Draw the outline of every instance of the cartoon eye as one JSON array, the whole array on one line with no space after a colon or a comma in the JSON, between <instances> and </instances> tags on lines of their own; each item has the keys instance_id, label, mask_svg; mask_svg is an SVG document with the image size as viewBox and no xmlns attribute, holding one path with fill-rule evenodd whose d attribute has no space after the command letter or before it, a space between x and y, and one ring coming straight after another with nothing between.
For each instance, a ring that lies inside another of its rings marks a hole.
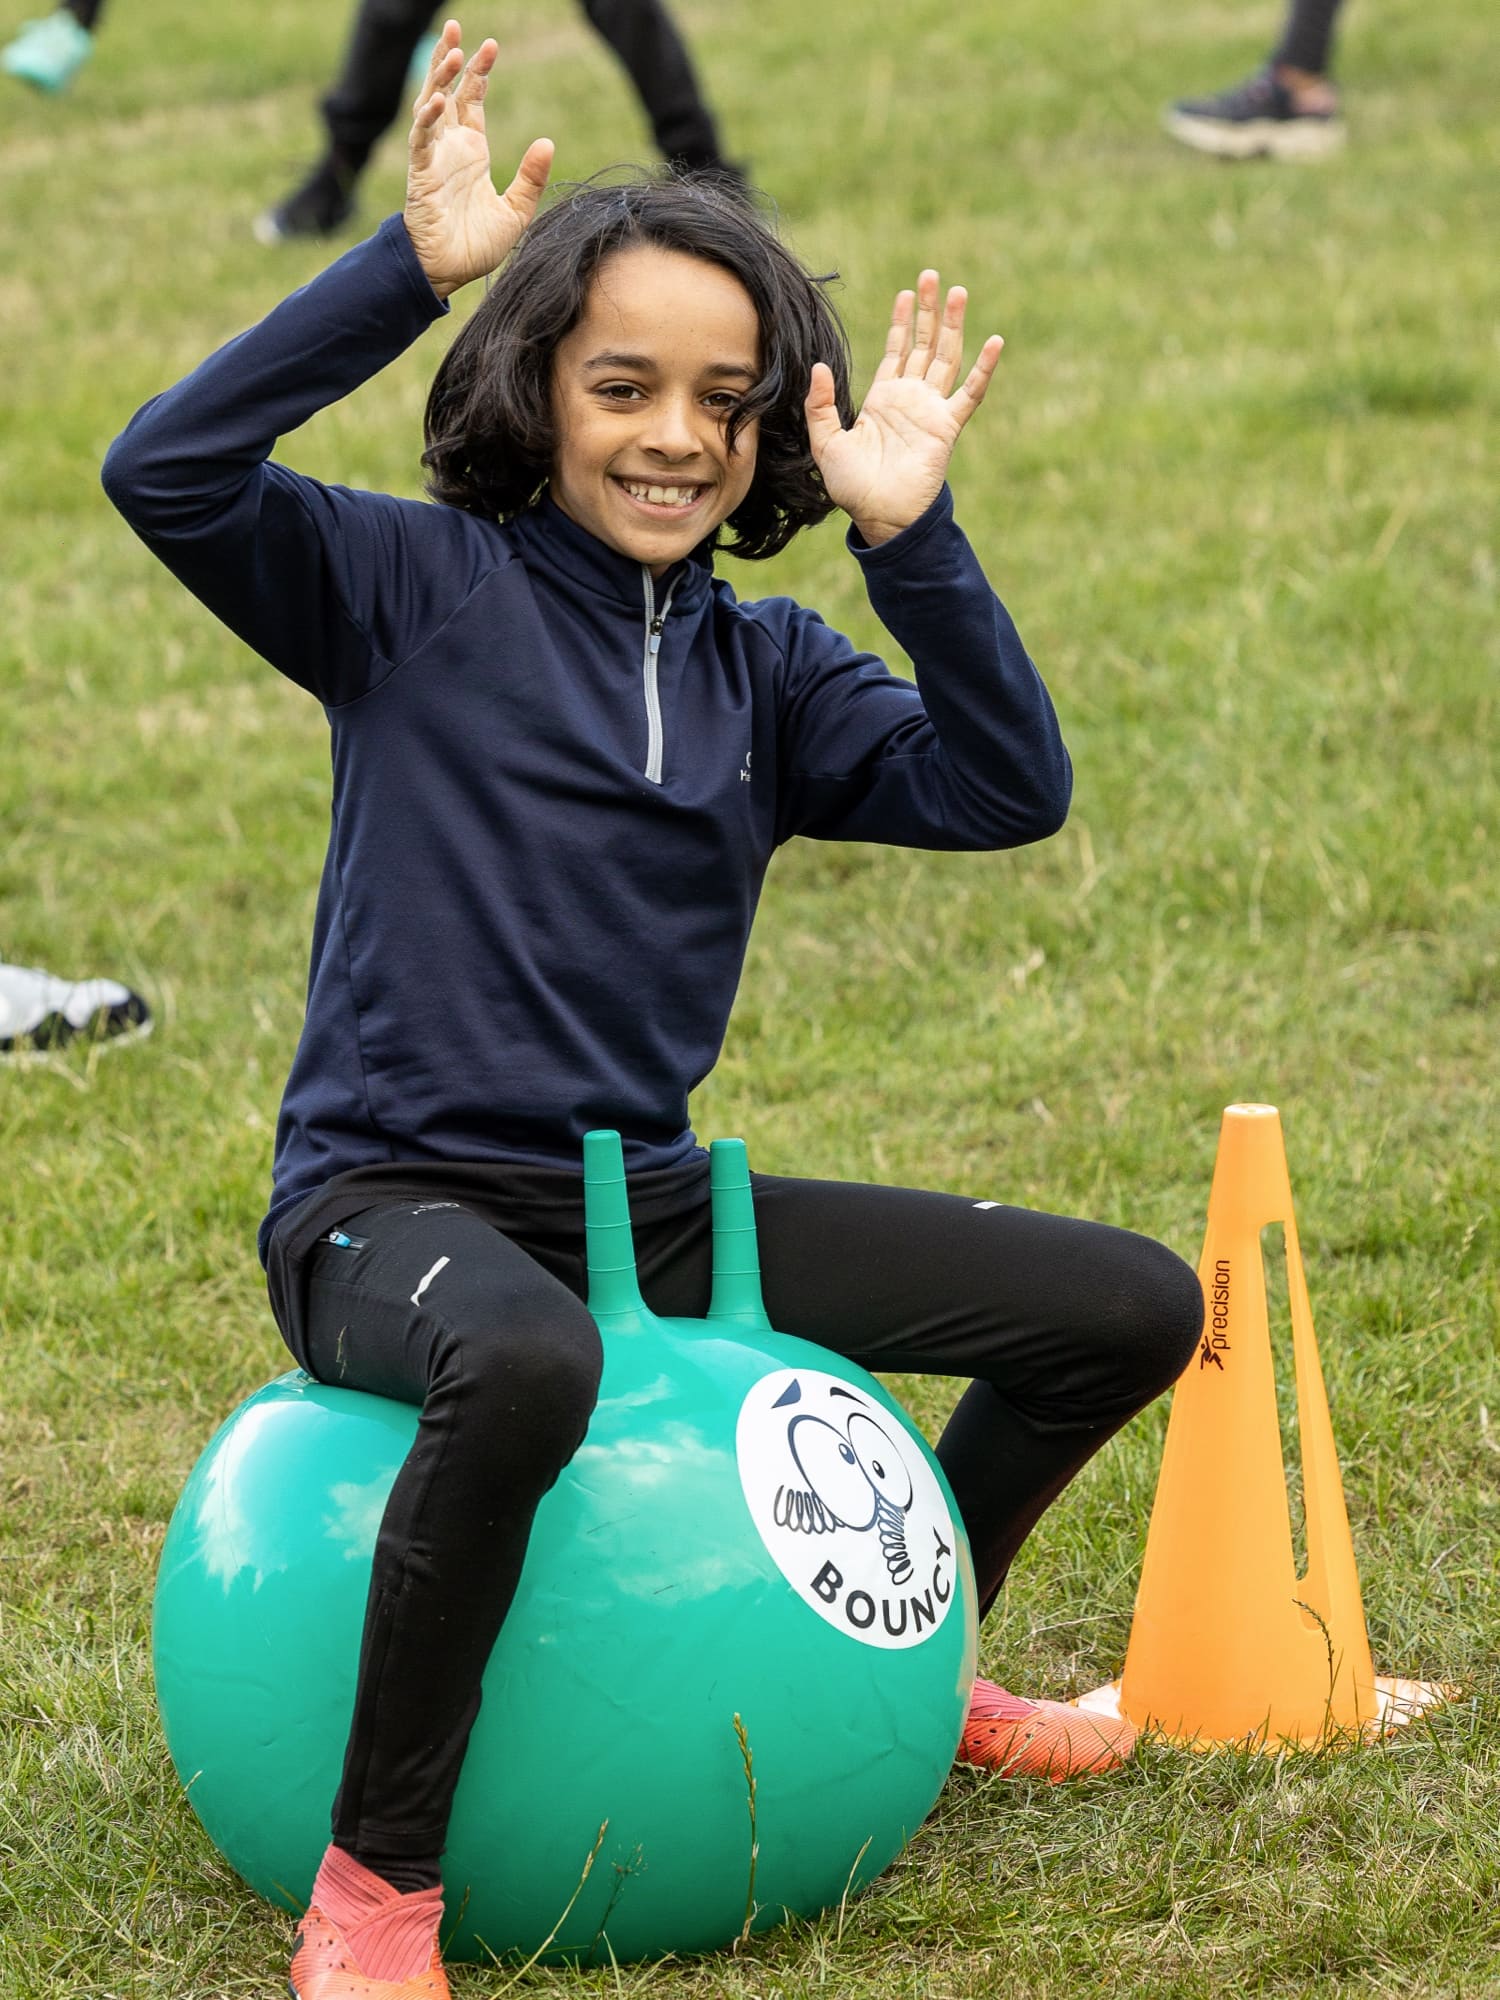
<instances>
[{"instance_id":1,"label":"cartoon eye","mask_svg":"<svg viewBox=\"0 0 1500 2000\"><path fill-rule=\"evenodd\" d=\"M805 1414L793 1420L787 1433L794 1460L811 1490L843 1525L863 1530L871 1527L876 1517L877 1495L849 1440L823 1419Z\"/></svg>"},{"instance_id":2,"label":"cartoon eye","mask_svg":"<svg viewBox=\"0 0 1500 2000\"><path fill-rule=\"evenodd\" d=\"M871 1418L862 1414L854 1414L848 1422L848 1438L862 1468L876 1491L894 1507L905 1508L911 1504L913 1493L911 1478L904 1460L890 1434Z\"/></svg>"}]
</instances>

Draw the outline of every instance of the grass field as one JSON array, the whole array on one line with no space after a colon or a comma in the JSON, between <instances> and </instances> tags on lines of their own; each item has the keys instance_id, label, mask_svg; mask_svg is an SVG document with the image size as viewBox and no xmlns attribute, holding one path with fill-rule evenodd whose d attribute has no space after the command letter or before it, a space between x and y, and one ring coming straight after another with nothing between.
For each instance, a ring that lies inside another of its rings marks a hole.
<instances>
[{"instance_id":1,"label":"grass field","mask_svg":"<svg viewBox=\"0 0 1500 2000\"><path fill-rule=\"evenodd\" d=\"M1079 1996L1500 1996L1500 1368L1497 1364L1497 512L1500 354L1493 18L1456 0L1358 1L1347 22L1348 153L1322 169L1221 168L1172 147L1155 123L1168 95L1231 81L1260 57L1276 5L972 4L687 0L682 10L735 154L749 159L809 260L839 266L857 353L872 362L891 293L930 260L1009 341L999 385L955 461L959 509L1052 686L1078 768L1073 819L1049 845L998 858L793 847L776 864L725 1056L694 1107L703 1134L743 1133L759 1168L923 1183L1125 1222L1197 1258L1221 1106L1242 1097L1280 1105L1377 1665L1461 1683L1463 1699L1383 1748L1346 1756L1190 1759L1155 1744L1120 1778L1063 1792L958 1776L901 1864L841 1919L782 1931L721 1962L597 1972L459 1972L455 1993L1074 2000ZM152 1707L147 1630L155 1556L185 1472L225 1411L285 1363L253 1262L278 1094L295 1038L327 804L325 729L314 705L240 648L154 566L99 493L98 460L133 408L321 264L319 248L265 252L248 225L308 157L344 10L115 0L93 65L60 103L7 86L0 102L0 686L0 950L9 960L130 977L156 1006L158 1034L134 1053L0 1070L6 1194L0 1233L0 1993L8 2000L181 2000L278 1992L288 1933L210 1851L167 1765ZM1112 1444L1040 1526L983 1641L986 1667L1022 1690L1077 1691L1119 1668L1166 1416L1160 1407ZM499 4L469 25L503 41L490 125L501 157L549 130L567 175L645 150L637 109L576 10ZM420 406L441 333L284 448L321 476L416 492ZM864 643L881 637L831 525L737 587L804 596ZM399 199L399 144L370 174L369 221ZM908 1385L924 1422L941 1422L945 1391Z\"/></svg>"}]
</instances>

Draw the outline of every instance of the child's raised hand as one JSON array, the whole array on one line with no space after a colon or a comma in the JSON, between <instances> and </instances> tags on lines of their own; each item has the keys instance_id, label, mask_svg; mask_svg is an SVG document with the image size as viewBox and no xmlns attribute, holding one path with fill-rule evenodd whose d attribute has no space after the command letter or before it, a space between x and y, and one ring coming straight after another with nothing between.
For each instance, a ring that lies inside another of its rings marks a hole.
<instances>
[{"instance_id":1,"label":"child's raised hand","mask_svg":"<svg viewBox=\"0 0 1500 2000\"><path fill-rule=\"evenodd\" d=\"M436 293L443 298L471 280L488 274L502 263L532 220L548 179L553 151L550 139L533 140L504 194L497 193L492 179L482 104L499 48L488 38L465 64L459 22L450 19L444 25L415 105L411 132L404 222L416 253Z\"/></svg>"},{"instance_id":2,"label":"child's raised hand","mask_svg":"<svg viewBox=\"0 0 1500 2000\"><path fill-rule=\"evenodd\" d=\"M805 409L812 452L830 498L847 512L864 540L873 545L884 542L918 519L940 492L957 437L984 398L1004 344L998 335L989 336L960 388L953 390L962 360L966 290L950 288L939 320L937 271L922 271L917 290L897 294L885 351L853 427L843 430L836 408L833 377L825 363L815 363Z\"/></svg>"}]
</instances>

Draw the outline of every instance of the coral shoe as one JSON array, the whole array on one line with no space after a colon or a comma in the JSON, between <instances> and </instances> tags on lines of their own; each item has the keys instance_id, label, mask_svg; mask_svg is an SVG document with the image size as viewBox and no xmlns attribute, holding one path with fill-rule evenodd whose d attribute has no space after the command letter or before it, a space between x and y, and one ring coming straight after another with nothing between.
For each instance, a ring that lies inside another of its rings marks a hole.
<instances>
[{"instance_id":1,"label":"coral shoe","mask_svg":"<svg viewBox=\"0 0 1500 2000\"><path fill-rule=\"evenodd\" d=\"M289 1990L293 2000L452 2000L435 1934L427 1969L401 1978L376 1978L362 1971L345 1934L313 1903L298 1925L298 1944L290 1965ZM441 1907L439 1897L433 1923L434 1933Z\"/></svg>"},{"instance_id":2,"label":"coral shoe","mask_svg":"<svg viewBox=\"0 0 1500 2000\"><path fill-rule=\"evenodd\" d=\"M1126 1719L1092 1714L1053 1700L1030 1701L1015 1696L992 1682L978 1678L955 1760L1010 1777L1037 1777L1056 1782L1114 1769L1130 1757L1138 1733Z\"/></svg>"}]
</instances>

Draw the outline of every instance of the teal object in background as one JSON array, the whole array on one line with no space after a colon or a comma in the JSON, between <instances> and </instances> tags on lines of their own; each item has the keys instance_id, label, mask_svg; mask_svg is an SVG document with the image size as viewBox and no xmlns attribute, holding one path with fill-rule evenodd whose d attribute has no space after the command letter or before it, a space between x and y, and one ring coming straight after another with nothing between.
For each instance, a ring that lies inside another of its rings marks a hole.
<instances>
[{"instance_id":1,"label":"teal object in background","mask_svg":"<svg viewBox=\"0 0 1500 2000\"><path fill-rule=\"evenodd\" d=\"M643 1957L710 1950L792 1913L814 1915L883 1872L927 1815L953 1762L973 1678L978 1610L968 1551L946 1481L910 1421L869 1374L825 1350L771 1330L762 1306L745 1148L731 1140L712 1147L715 1279L707 1320L657 1320L640 1301L618 1137L596 1132L584 1141L590 1301L606 1347L602 1392L584 1444L538 1512L517 1597L492 1656L456 1799L444 1869L449 1956ZM213 1843L260 1894L300 1909L324 1848L350 1715L372 1551L388 1491L417 1429L415 1408L290 1373L265 1387L230 1416L198 1461L172 1518L159 1570L153 1636L158 1701L172 1760Z\"/></svg>"}]
</instances>

